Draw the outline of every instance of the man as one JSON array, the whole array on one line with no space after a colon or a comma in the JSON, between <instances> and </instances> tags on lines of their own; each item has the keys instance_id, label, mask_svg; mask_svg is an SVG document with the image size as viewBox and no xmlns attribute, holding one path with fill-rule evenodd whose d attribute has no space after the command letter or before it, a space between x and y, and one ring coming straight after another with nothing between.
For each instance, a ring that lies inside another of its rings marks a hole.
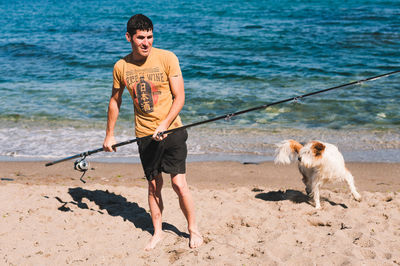
<instances>
[{"instance_id":1,"label":"man","mask_svg":"<svg viewBox=\"0 0 400 266\"><path fill-rule=\"evenodd\" d=\"M196 225L193 200L186 181L186 165L187 149L186 145L187 133L185 129L180 129L168 135L162 134L165 130L181 127L182 123L179 114L184 104L185 98L184 83L178 59L172 52L152 47L153 41L153 24L149 18L140 13L131 17L127 24L126 40L131 44L132 52L115 64L113 74L113 87L108 109L108 117L106 135L103 146L105 151L116 151L112 147L116 142L114 136L114 129L118 116L124 89L127 88L134 102L135 118L135 132L138 139L138 145L141 161L148 183L148 199L154 230L154 234L145 249L152 250L162 238L162 220L163 202L161 194L163 183L162 171L171 175L171 182L174 190L178 195L180 207L188 223L188 230L190 235L189 244L191 248L199 247L203 241Z\"/></svg>"}]
</instances>

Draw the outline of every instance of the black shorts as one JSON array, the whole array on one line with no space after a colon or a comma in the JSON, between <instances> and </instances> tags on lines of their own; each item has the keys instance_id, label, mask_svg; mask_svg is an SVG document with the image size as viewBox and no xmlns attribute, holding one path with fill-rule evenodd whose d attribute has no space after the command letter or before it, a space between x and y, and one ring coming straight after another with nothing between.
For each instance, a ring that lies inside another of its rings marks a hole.
<instances>
[{"instance_id":1,"label":"black shorts","mask_svg":"<svg viewBox=\"0 0 400 266\"><path fill-rule=\"evenodd\" d=\"M141 161L145 175L149 182L162 172L170 174L184 174L186 170L187 147L186 142L188 135L186 129L180 129L169 134L166 138L161 141L156 141L149 137L140 139L137 142Z\"/></svg>"}]
</instances>

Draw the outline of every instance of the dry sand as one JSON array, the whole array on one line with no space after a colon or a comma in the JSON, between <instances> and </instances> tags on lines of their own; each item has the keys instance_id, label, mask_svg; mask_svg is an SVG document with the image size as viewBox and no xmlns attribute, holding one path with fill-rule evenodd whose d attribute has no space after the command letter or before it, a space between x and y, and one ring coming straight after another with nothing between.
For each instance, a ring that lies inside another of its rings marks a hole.
<instances>
[{"instance_id":1,"label":"dry sand","mask_svg":"<svg viewBox=\"0 0 400 266\"><path fill-rule=\"evenodd\" d=\"M177 197L171 188L170 183L166 182L163 190L165 239L152 251L145 253L144 248L151 236L152 226L148 210L146 182L140 164L119 164L93 163L85 178L86 184L79 181L80 174L72 169L72 163L62 163L46 168L43 162L0 162L0 264L9 265L166 265L170 264L183 265L390 265L400 265L400 164L370 163L347 163L348 167L355 177L356 186L364 199L360 203L353 200L344 184L330 185L321 190L322 209L316 211L308 200L296 166L276 166L269 162L257 164L244 164L237 162L207 162L189 163L187 171L188 180L196 205L197 220L205 242L200 248L193 250L188 247L188 237L185 220L179 208Z\"/></svg>"}]
</instances>

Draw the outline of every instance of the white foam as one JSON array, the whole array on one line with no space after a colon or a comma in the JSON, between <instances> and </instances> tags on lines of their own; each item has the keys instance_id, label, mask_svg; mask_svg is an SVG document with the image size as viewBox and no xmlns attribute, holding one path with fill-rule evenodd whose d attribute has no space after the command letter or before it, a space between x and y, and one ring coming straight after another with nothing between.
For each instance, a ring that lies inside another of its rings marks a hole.
<instances>
[{"instance_id":1,"label":"white foam","mask_svg":"<svg viewBox=\"0 0 400 266\"><path fill-rule=\"evenodd\" d=\"M275 145L284 139L293 139L302 142L314 139L318 139L337 145L346 158L355 161L400 161L400 156L392 156L400 152L400 133L394 130L380 131L365 130L349 131L336 131L324 129L282 129L276 130L248 128L238 128L228 125L224 128L216 128L212 127L197 127L189 129L188 150L189 156L201 158L229 158L233 157L242 158L253 157L269 159L273 157ZM65 127L45 128L24 126L26 127L16 127L0 128L0 156L4 158L25 159L41 158L46 159L53 158L57 159L77 154L102 147L105 134L105 129ZM90 157L103 160L119 158L132 158L137 160L138 156L137 144L133 143L118 148L118 153L111 153L99 152ZM134 138L133 129L121 129L116 134L117 142L125 141ZM391 151L385 154L385 150Z\"/></svg>"}]
</instances>

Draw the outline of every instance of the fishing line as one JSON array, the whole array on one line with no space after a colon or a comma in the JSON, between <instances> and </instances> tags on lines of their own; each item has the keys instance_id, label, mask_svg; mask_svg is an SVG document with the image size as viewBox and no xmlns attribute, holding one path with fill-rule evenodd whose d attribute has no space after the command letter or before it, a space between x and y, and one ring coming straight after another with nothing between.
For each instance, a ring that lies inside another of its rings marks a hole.
<instances>
[{"instance_id":1,"label":"fishing line","mask_svg":"<svg viewBox=\"0 0 400 266\"><path fill-rule=\"evenodd\" d=\"M168 130L163 132L159 132L158 135L168 134L178 130L192 127L208 123L223 119L230 120L232 117L243 114L245 113L268 108L268 107L292 101L297 102L302 99L308 97L322 93L346 87L353 85L358 85L365 82L372 81L385 77L396 74L400 72L400 70L396 70L391 72L371 77L336 86L321 90L316 91L293 97L271 103L262 105L228 114L223 115L206 120L197 122L180 127ZM46 163L45 166L49 166L65 161L81 157L82 158L75 162L75 169L79 171L83 171L85 173L87 169L85 170L78 169L82 166L82 169L86 167L87 168L88 164L85 159L88 156L105 150L102 147L97 149L91 150L71 156L50 162ZM152 137L151 135L140 138L132 139L118 143L112 146L112 148L115 148L136 142L140 139ZM81 165L76 166L78 161L79 161Z\"/></svg>"}]
</instances>

